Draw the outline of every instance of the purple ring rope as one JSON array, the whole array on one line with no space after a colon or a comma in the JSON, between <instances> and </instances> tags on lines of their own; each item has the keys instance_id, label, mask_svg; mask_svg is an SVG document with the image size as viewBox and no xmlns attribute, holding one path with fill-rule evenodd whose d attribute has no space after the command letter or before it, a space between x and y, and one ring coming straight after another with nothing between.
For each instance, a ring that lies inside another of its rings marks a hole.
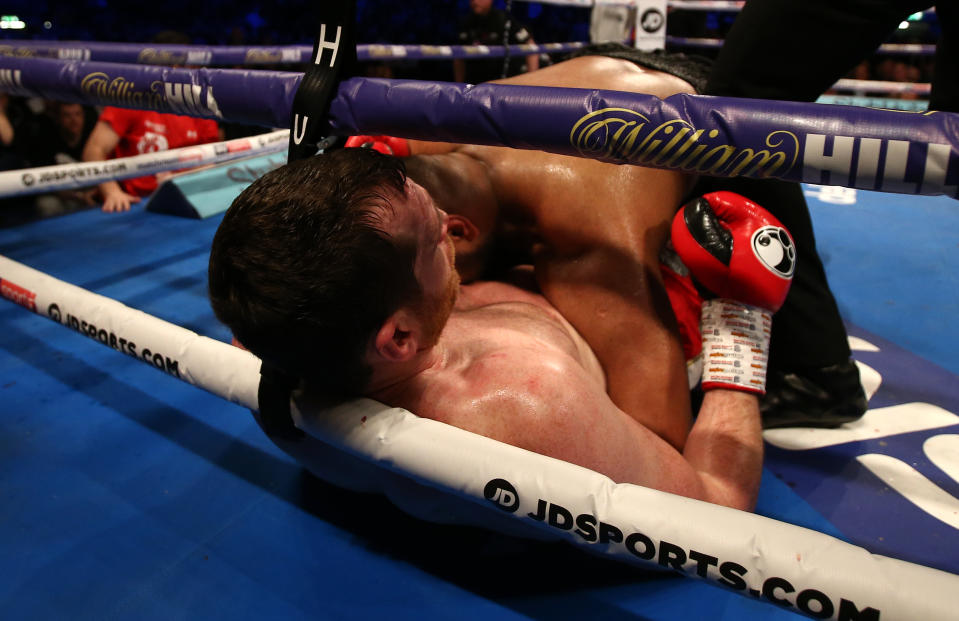
<instances>
[{"instance_id":1,"label":"purple ring rope","mask_svg":"<svg viewBox=\"0 0 959 621\"><path fill-rule=\"evenodd\" d=\"M913 194L943 194L956 198L959 181L959 114L937 112L921 114L814 104L678 95L662 100L652 96L612 91L485 84L474 86L390 80L352 79L343 84L329 111L335 134L387 133L419 139L499 145L589 157L606 161L673 169L712 176L767 177Z\"/></svg>"},{"instance_id":2,"label":"purple ring rope","mask_svg":"<svg viewBox=\"0 0 959 621\"><path fill-rule=\"evenodd\" d=\"M716 176L767 177L901 193L959 195L959 114L938 112L914 113L830 105L678 95L663 100L650 96L614 91L491 84L471 85L420 81L352 78L342 83L330 107L329 134L381 133L410 138L515 147ZM291 103L301 74L247 70L182 69L0 57L0 89L13 94L162 111L275 127L290 127Z\"/></svg>"},{"instance_id":3,"label":"purple ring rope","mask_svg":"<svg viewBox=\"0 0 959 621\"><path fill-rule=\"evenodd\" d=\"M77 41L21 41L14 45L0 44L0 55L21 58L45 58L65 60L164 65L192 65L199 66L220 65L243 66L305 63L311 61L312 45L268 46L232 46L158 45ZM501 57L506 55L506 46L413 45L361 44L357 46L357 55L360 61L393 60L429 60ZM564 53L583 48L587 43L579 42L512 45L513 52L522 55L545 53Z\"/></svg>"},{"instance_id":4,"label":"purple ring rope","mask_svg":"<svg viewBox=\"0 0 959 621\"><path fill-rule=\"evenodd\" d=\"M21 96L34 96L63 101L151 110L272 127L288 128L292 100L302 77L301 73L229 69L193 69L124 64L69 61L35 58L0 57L0 91Z\"/></svg>"}]
</instances>

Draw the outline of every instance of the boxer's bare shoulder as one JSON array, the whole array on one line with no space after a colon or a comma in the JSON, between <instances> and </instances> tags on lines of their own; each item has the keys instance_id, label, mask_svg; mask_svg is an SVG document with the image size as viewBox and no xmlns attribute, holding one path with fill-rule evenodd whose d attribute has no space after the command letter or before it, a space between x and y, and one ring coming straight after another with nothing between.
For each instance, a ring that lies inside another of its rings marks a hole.
<instances>
[{"instance_id":1,"label":"boxer's bare shoulder","mask_svg":"<svg viewBox=\"0 0 959 621\"><path fill-rule=\"evenodd\" d=\"M583 339L561 315L539 294L503 282L482 282L463 287L455 309L442 333L438 346L442 354L433 365L405 385L394 386L370 396L395 406L404 407L420 415L509 442L512 433L528 433L528 425L541 424L544 416L551 416L558 403L565 403L567 407L587 407L586 401L608 401L603 371L597 359Z\"/></svg>"},{"instance_id":2,"label":"boxer's bare shoulder","mask_svg":"<svg viewBox=\"0 0 959 621\"><path fill-rule=\"evenodd\" d=\"M442 354L434 365L402 387L395 387L369 396L393 406L402 407L422 416L525 449L592 469L619 481L629 481L692 496L702 495L694 472L673 447L618 408L606 393L602 371L594 356L584 360L579 338L540 304L527 301L511 301L508 288L478 287L464 310L454 311L440 340Z\"/></svg>"},{"instance_id":3,"label":"boxer's bare shoulder","mask_svg":"<svg viewBox=\"0 0 959 621\"><path fill-rule=\"evenodd\" d=\"M581 56L532 72L497 81L502 83L579 88L593 88L624 91L648 94L663 98L679 93L695 93L693 86L684 80L671 74L638 65L631 61L603 56Z\"/></svg>"}]
</instances>

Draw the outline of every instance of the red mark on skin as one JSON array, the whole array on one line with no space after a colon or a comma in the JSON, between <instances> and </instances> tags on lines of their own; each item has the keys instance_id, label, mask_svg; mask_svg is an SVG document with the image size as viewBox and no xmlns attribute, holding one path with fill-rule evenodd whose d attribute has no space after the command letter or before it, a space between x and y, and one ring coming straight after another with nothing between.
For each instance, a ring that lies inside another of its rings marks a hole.
<instances>
[{"instance_id":1,"label":"red mark on skin","mask_svg":"<svg viewBox=\"0 0 959 621\"><path fill-rule=\"evenodd\" d=\"M361 419L361 424L365 424L366 420L367 422L367 417L365 416L364 415Z\"/></svg>"}]
</instances>

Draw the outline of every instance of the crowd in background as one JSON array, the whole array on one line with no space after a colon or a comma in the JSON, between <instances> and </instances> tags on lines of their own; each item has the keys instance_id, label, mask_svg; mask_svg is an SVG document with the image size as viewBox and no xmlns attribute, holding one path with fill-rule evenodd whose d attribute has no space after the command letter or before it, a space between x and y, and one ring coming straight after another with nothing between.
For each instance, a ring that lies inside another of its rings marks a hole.
<instances>
[{"instance_id":1,"label":"crowd in background","mask_svg":"<svg viewBox=\"0 0 959 621\"><path fill-rule=\"evenodd\" d=\"M171 0L164 2L162 12L149 4L124 2L117 0L77 0L70 2L40 0L29 2L15 2L3 11L14 11L28 24L25 31L7 31L6 38L147 42L158 32L171 29L186 32L195 44L220 45L278 45L311 44L315 34L308 1L281 1L265 3L252 0L211 1ZM469 0L423 0L401 3L384 0L357 0L358 39L362 43L422 44L457 44L458 23L469 11ZM536 42L587 41L589 37L590 8L515 0L508 3L511 14L528 29ZM735 19L736 12L670 9L667 20L667 32L674 37L723 39ZM858 77L881 80L905 79L929 82L931 57L906 55L899 56L877 55L861 68ZM934 15L914 21L895 35L893 43L934 43L940 34ZM394 67L401 73L427 73L426 78L452 71L451 67L426 62L415 65ZM714 57L716 48L696 47L683 50ZM496 0L495 7L506 8L506 0Z\"/></svg>"},{"instance_id":2,"label":"crowd in background","mask_svg":"<svg viewBox=\"0 0 959 621\"><path fill-rule=\"evenodd\" d=\"M278 45L311 44L315 35L308 2L233 0L225 2L166 1L161 12L150 5L109 0L77 0L69 3L39 0L28 3L15 3L4 11L15 12L27 24L25 30L5 31L0 42L13 44L26 39L73 41L144 42L153 40L159 32L175 30L183 33L196 45ZM84 143L93 128L100 110L76 104L62 106L56 102L0 96L0 171L80 161ZM463 44L462 23L471 10L469 0L424 0L408 3L397 3L384 0L357 0L358 41L364 43L417 44ZM493 7L510 10L514 28L527 28L530 40L540 43L590 40L590 8L528 2L496 0ZM53 197L0 199L0 226L16 224L21 221L93 206L98 201L93 191L59 193ZM931 80L932 56L877 53L857 66L847 78L905 82L927 82ZM669 10L666 32L673 38L722 40L735 20L736 12ZM450 61L414 61L365 63L360 70L371 76L436 80L454 80L454 64ZM910 21L888 42L893 43L934 43L940 34L934 15ZM679 45L668 43L667 48L715 58L718 48L694 44ZM223 125L225 139L267 130ZM556 60L541 54L534 64L542 66ZM293 72L302 68L282 64L271 68ZM909 93L897 97L917 97Z\"/></svg>"}]
</instances>

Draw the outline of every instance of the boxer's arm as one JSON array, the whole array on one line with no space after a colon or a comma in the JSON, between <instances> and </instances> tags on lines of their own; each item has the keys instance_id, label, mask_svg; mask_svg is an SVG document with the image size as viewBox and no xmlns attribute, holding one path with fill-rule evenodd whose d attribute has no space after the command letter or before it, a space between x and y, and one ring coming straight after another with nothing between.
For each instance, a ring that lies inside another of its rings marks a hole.
<instances>
[{"instance_id":1,"label":"boxer's arm","mask_svg":"<svg viewBox=\"0 0 959 621\"><path fill-rule=\"evenodd\" d=\"M757 395L764 393L771 316L784 302L792 281L794 246L788 231L770 214L744 197L726 192L716 192L692 201L677 213L672 224L672 240L677 252L698 281L721 298L707 301L703 306L702 323L704 366L703 380L704 402L684 449L685 456L717 492L738 503L754 503L760 482L763 448Z\"/></svg>"},{"instance_id":2,"label":"boxer's arm","mask_svg":"<svg viewBox=\"0 0 959 621\"><path fill-rule=\"evenodd\" d=\"M749 510L754 508L760 484L763 458L763 442L758 398L753 394L735 390L713 389L706 392L696 420L686 442L683 455L688 464L693 468L709 493L711 502Z\"/></svg>"},{"instance_id":3,"label":"boxer's arm","mask_svg":"<svg viewBox=\"0 0 959 621\"><path fill-rule=\"evenodd\" d=\"M704 405L693 446L681 454L671 445L616 407L605 392L580 368L541 367L535 373L536 392L519 394L500 390L496 396L482 401L488 411L470 420L480 421L481 428L471 430L522 448L586 467L609 477L616 482L631 483L743 510L753 510L760 477L743 477L736 470L751 469L758 473L762 453L752 440L759 420L755 397L740 393L728 394L724 391L712 391Z\"/></svg>"},{"instance_id":4,"label":"boxer's arm","mask_svg":"<svg viewBox=\"0 0 959 621\"><path fill-rule=\"evenodd\" d=\"M589 397L600 409L595 412L582 408L581 422L602 429L602 437L590 445L586 430L570 430L571 438L584 437L583 447L571 447L569 451L586 450L579 458L610 469L600 471L619 481L627 481L744 510L752 510L758 493L763 455L758 398L751 393L719 389L707 391L691 430L689 426L688 388L679 350L664 341L672 332L663 329L654 312L633 313L635 302L624 309L617 308L622 299L610 289L599 292L578 287L573 289L617 319L611 327L597 326L596 335L586 331L594 347L608 345L605 358L633 387L628 414L614 404L606 391ZM616 463L602 463L602 459L616 457ZM553 397L561 402L563 395L557 394Z\"/></svg>"},{"instance_id":5,"label":"boxer's arm","mask_svg":"<svg viewBox=\"0 0 959 621\"><path fill-rule=\"evenodd\" d=\"M537 259L536 273L543 294L589 344L605 371L608 392L613 402L645 428L651 430L681 452L692 424L685 362L677 328L660 275L635 257L615 248L597 243L594 248L562 256L548 254Z\"/></svg>"},{"instance_id":6,"label":"boxer's arm","mask_svg":"<svg viewBox=\"0 0 959 621\"><path fill-rule=\"evenodd\" d=\"M453 143L426 141L410 139L408 141L410 148L411 155L426 155L448 153L457 150L463 146L461 143Z\"/></svg>"},{"instance_id":7,"label":"boxer's arm","mask_svg":"<svg viewBox=\"0 0 959 621\"><path fill-rule=\"evenodd\" d=\"M416 140L384 135L355 135L347 137L343 147L350 148L362 147L371 148L382 153L404 157L412 155L428 155L448 153L459 149L464 145L460 143L452 143Z\"/></svg>"}]
</instances>

